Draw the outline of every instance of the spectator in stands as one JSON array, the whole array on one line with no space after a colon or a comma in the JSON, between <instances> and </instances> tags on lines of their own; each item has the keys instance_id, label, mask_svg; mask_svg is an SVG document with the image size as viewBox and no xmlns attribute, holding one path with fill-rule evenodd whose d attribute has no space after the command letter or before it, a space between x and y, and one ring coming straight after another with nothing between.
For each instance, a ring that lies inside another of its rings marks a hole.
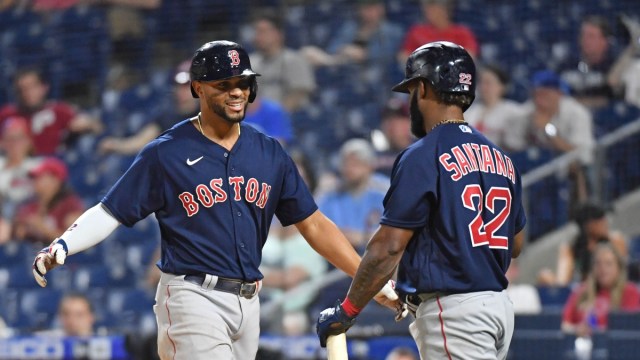
<instances>
[{"instance_id":1,"label":"spectator in stands","mask_svg":"<svg viewBox=\"0 0 640 360\"><path fill-rule=\"evenodd\" d=\"M464 115L467 122L485 135L490 140L497 145L505 150L509 150L507 134L507 130L509 122L521 117L522 108L518 103L504 98L509 81L508 75L500 67L493 65L485 65L480 69L478 79L478 97Z\"/></svg>"},{"instance_id":2,"label":"spectator in stands","mask_svg":"<svg viewBox=\"0 0 640 360\"><path fill-rule=\"evenodd\" d=\"M383 209L382 202L387 188L381 187L374 176L374 172L376 160L373 148L368 141L361 139L351 139L344 143L339 152L340 160L340 173L341 177L338 189L327 192L319 202L319 207L323 213L337 225L354 247L362 253L368 240L378 225Z\"/></svg>"},{"instance_id":3,"label":"spectator in stands","mask_svg":"<svg viewBox=\"0 0 640 360\"><path fill-rule=\"evenodd\" d=\"M65 336L89 336L93 335L95 319L93 306L88 298L81 294L73 293L65 295L62 299L59 307L58 314Z\"/></svg>"},{"instance_id":4,"label":"spectator in stands","mask_svg":"<svg viewBox=\"0 0 640 360\"><path fill-rule=\"evenodd\" d=\"M94 330L95 318L93 305L89 299L83 294L74 292L65 294L61 299L58 307L57 320L60 326L50 330L39 332L36 335L43 336L70 337L89 337L94 335Z\"/></svg>"},{"instance_id":5,"label":"spectator in stands","mask_svg":"<svg viewBox=\"0 0 640 360\"><path fill-rule=\"evenodd\" d=\"M191 61L187 60L178 65L172 79L173 84L172 93L172 101L167 102L162 111L153 120L149 122L133 135L126 137L109 136L102 139L98 146L99 153L106 154L112 153L123 155L136 155L142 148L142 147L175 124L176 119L184 119L197 116L199 109L199 104L197 100L193 98L191 93L189 69Z\"/></svg>"},{"instance_id":6,"label":"spectator in stands","mask_svg":"<svg viewBox=\"0 0 640 360\"><path fill-rule=\"evenodd\" d=\"M567 152L579 147L589 147L595 143L593 128L592 117L589 110L568 95L568 88L558 75L551 71L537 71L532 78L533 97L523 105L522 116L518 119L509 123L507 135L505 139L507 147L516 151L523 150L530 146L537 146L562 153ZM588 163L591 159L590 152L583 157L583 162Z\"/></svg>"},{"instance_id":7,"label":"spectator in stands","mask_svg":"<svg viewBox=\"0 0 640 360\"><path fill-rule=\"evenodd\" d=\"M59 159L51 157L46 159L30 172L30 176L34 179L35 198L25 203L18 208L13 223L13 234L19 240L34 242L45 243L56 237L70 227L75 220L84 210L84 205L81 199L75 195L66 182L68 173L66 165Z\"/></svg>"},{"instance_id":8,"label":"spectator in stands","mask_svg":"<svg viewBox=\"0 0 640 360\"><path fill-rule=\"evenodd\" d=\"M612 87L624 86L625 101L640 108L640 59L637 57L640 56L640 22L636 21L625 15L620 18L629 33L629 43L627 47L622 53L611 70L608 75L608 81Z\"/></svg>"},{"instance_id":9,"label":"spectator in stands","mask_svg":"<svg viewBox=\"0 0 640 360\"><path fill-rule=\"evenodd\" d=\"M45 12L50 11L63 10L74 6L78 4L82 0L34 0L31 2L32 10L37 11Z\"/></svg>"},{"instance_id":10,"label":"spectator in stands","mask_svg":"<svg viewBox=\"0 0 640 360\"><path fill-rule=\"evenodd\" d=\"M387 102L382 113L382 122L380 128L382 131L383 138L377 141L376 131L372 135L373 144L377 151L376 171L387 176L390 176L395 161L400 152L407 148L414 140L410 130L411 125L410 122L408 104L400 98L394 97Z\"/></svg>"},{"instance_id":11,"label":"spectator in stands","mask_svg":"<svg viewBox=\"0 0 640 360\"><path fill-rule=\"evenodd\" d=\"M592 267L586 280L577 288L573 291L564 307L562 325L562 331L580 336L589 336L595 331L601 331L607 328L608 314L613 311L623 310L628 311L640 311L640 292L635 285L627 281L626 266L623 258L611 243L603 243L597 245L594 251Z\"/></svg>"},{"instance_id":12,"label":"spectator in stands","mask_svg":"<svg viewBox=\"0 0 640 360\"><path fill-rule=\"evenodd\" d=\"M474 35L466 26L453 23L451 19L453 11L453 0L421 0L423 13L426 23L424 24L418 24L411 27L405 37L402 48L398 56L399 63L404 64L409 54L424 44L435 41L450 41L462 46L475 58L478 54L478 44Z\"/></svg>"},{"instance_id":13,"label":"spectator in stands","mask_svg":"<svg viewBox=\"0 0 640 360\"><path fill-rule=\"evenodd\" d=\"M244 122L251 125L260 131L279 140L283 145L287 145L293 143L294 137L291 121L288 113L280 104L274 101L258 96L253 103L249 105Z\"/></svg>"},{"instance_id":14,"label":"spectator in stands","mask_svg":"<svg viewBox=\"0 0 640 360\"><path fill-rule=\"evenodd\" d=\"M283 314L262 314L270 317L269 325L265 326L265 330L280 330L286 335L291 336L302 335L308 332L309 320L307 313L307 307L315 296L317 292L309 291L298 292L295 296L287 296L286 299L281 299L285 292L312 280L316 280L325 274L327 267L327 262L311 248L294 226L282 227L277 221L271 227L268 238L263 249L261 271L264 275L262 292L273 301L282 301L280 310ZM308 159L300 152L293 151L291 155L303 179L313 195L316 186L315 173Z\"/></svg>"},{"instance_id":15,"label":"spectator in stands","mask_svg":"<svg viewBox=\"0 0 640 360\"><path fill-rule=\"evenodd\" d=\"M16 73L14 83L18 100L17 104L10 104L0 108L0 125L9 118L17 116L23 117L29 122L35 155L52 155L63 150L64 146L71 142L73 135L89 132L100 133L102 129L101 122L85 114L77 113L73 107L63 102L47 101L49 86L45 81L40 71L33 68L21 69Z\"/></svg>"},{"instance_id":16,"label":"spectator in stands","mask_svg":"<svg viewBox=\"0 0 640 360\"><path fill-rule=\"evenodd\" d=\"M415 351L407 347L401 346L393 348L391 352L385 357L385 360L418 360L418 357Z\"/></svg>"},{"instance_id":17,"label":"spectator in stands","mask_svg":"<svg viewBox=\"0 0 640 360\"><path fill-rule=\"evenodd\" d=\"M356 18L348 20L342 24L333 40L329 44L326 52L318 47L310 46L305 47L303 51L311 63L318 66L352 65L354 72L359 80L371 84L390 83L396 79L388 79L397 68L395 56L398 51L404 34L401 27L388 21L386 17L384 0L359 0L356 5L357 11Z\"/></svg>"},{"instance_id":18,"label":"spectator in stands","mask_svg":"<svg viewBox=\"0 0 640 360\"><path fill-rule=\"evenodd\" d=\"M35 168L38 164L40 160L31 156L33 146L32 141L29 135L29 125L26 119L16 116L7 119L2 125L0 129L0 153L4 155L0 155L0 199L2 199L2 207L0 211L5 220L12 219L17 206L28 199L33 195L33 186L32 181L29 176L29 171Z\"/></svg>"},{"instance_id":19,"label":"spectator in stands","mask_svg":"<svg viewBox=\"0 0 640 360\"><path fill-rule=\"evenodd\" d=\"M113 47L112 53L114 58L118 61L129 62L135 61L137 57L141 57L142 48L134 41L139 41L145 38L147 34L147 29L145 17L149 15L145 13L159 8L162 4L162 0L83 0L98 5L106 6L107 19L109 27L109 34Z\"/></svg>"},{"instance_id":20,"label":"spectator in stands","mask_svg":"<svg viewBox=\"0 0 640 360\"><path fill-rule=\"evenodd\" d=\"M611 29L606 19L600 16L590 16L583 19L580 29L579 42L580 51L575 57L570 59L564 64L560 66L559 71L562 77L569 85L576 99L586 106L595 108L605 105L613 96L613 90L607 80L607 75L614 63L616 56L610 43L612 34Z\"/></svg>"},{"instance_id":21,"label":"spectator in stands","mask_svg":"<svg viewBox=\"0 0 640 360\"><path fill-rule=\"evenodd\" d=\"M259 82L261 96L275 101L283 105L286 110L290 112L296 111L309 102L309 97L316 88L314 73L311 66L303 56L296 51L285 47L284 26L282 19L273 12L265 10L259 12L253 23L255 52L250 55L252 66L255 71L261 74Z\"/></svg>"},{"instance_id":22,"label":"spectator in stands","mask_svg":"<svg viewBox=\"0 0 640 360\"><path fill-rule=\"evenodd\" d=\"M573 282L580 282L586 279L591 266L593 252L599 243L611 243L619 254L626 260L628 255L627 241L622 233L610 229L605 209L595 203L586 203L576 210L576 220L579 230L578 234L571 244L564 243L560 245L558 252L557 268L555 273L547 269L543 269L538 276L538 281L541 285L562 286L568 286Z\"/></svg>"}]
</instances>

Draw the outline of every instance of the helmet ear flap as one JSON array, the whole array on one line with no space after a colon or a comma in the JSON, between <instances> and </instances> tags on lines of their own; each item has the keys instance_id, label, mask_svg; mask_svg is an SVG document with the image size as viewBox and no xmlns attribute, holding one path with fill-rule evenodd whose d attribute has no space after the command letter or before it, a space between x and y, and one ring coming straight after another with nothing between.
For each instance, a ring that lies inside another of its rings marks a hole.
<instances>
[{"instance_id":1,"label":"helmet ear flap","mask_svg":"<svg viewBox=\"0 0 640 360\"><path fill-rule=\"evenodd\" d=\"M251 103L254 101L257 95L258 86L256 76L252 76L252 78L250 86L250 93L248 98L248 102Z\"/></svg>"}]
</instances>

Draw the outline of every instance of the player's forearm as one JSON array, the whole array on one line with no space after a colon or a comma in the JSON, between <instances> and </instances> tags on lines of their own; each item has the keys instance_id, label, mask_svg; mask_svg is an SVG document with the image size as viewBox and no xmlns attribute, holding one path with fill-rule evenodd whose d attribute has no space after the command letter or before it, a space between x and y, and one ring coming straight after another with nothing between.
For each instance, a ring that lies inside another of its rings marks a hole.
<instances>
[{"instance_id":1,"label":"player's forearm","mask_svg":"<svg viewBox=\"0 0 640 360\"><path fill-rule=\"evenodd\" d=\"M99 243L112 233L120 223L106 211L102 204L98 204L84 212L59 238L65 239L68 249L68 256L85 250Z\"/></svg>"},{"instance_id":2,"label":"player's forearm","mask_svg":"<svg viewBox=\"0 0 640 360\"><path fill-rule=\"evenodd\" d=\"M358 308L363 308L380 290L388 281L392 276L401 258L402 251L396 252L390 252L388 248L379 242L375 244L370 244L353 281L347 296L352 304Z\"/></svg>"},{"instance_id":3,"label":"player's forearm","mask_svg":"<svg viewBox=\"0 0 640 360\"><path fill-rule=\"evenodd\" d=\"M344 235L340 231L335 224L319 211L316 212L297 225L300 232L313 249L336 267L352 277L354 276L360 263L360 257Z\"/></svg>"}]
</instances>

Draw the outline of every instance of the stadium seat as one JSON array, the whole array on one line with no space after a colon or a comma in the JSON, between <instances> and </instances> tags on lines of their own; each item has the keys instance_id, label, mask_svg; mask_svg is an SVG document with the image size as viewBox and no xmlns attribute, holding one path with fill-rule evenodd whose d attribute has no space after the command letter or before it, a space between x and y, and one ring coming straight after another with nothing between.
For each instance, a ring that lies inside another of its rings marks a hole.
<instances>
[{"instance_id":1,"label":"stadium seat","mask_svg":"<svg viewBox=\"0 0 640 360\"><path fill-rule=\"evenodd\" d=\"M418 350L414 340L410 337L404 336L403 337L397 336L386 336L378 338L372 338L367 341L368 349L368 360L385 360L390 352L395 348L402 346L414 350L415 354L418 355Z\"/></svg>"},{"instance_id":2,"label":"stadium seat","mask_svg":"<svg viewBox=\"0 0 640 360\"><path fill-rule=\"evenodd\" d=\"M636 323L635 331L619 331L611 330L607 332L608 358L610 360L627 360L638 359L640 352L640 333L638 323Z\"/></svg>"},{"instance_id":3,"label":"stadium seat","mask_svg":"<svg viewBox=\"0 0 640 360\"><path fill-rule=\"evenodd\" d=\"M10 241L1 245L0 246L0 266L5 267L16 264L20 263L24 263L25 259L27 259L35 254L39 249L26 243L18 241Z\"/></svg>"},{"instance_id":4,"label":"stadium seat","mask_svg":"<svg viewBox=\"0 0 640 360\"><path fill-rule=\"evenodd\" d=\"M550 311L532 315L515 315L515 327L516 331L525 330L559 330L561 322L561 313L558 311Z\"/></svg>"},{"instance_id":5,"label":"stadium seat","mask_svg":"<svg viewBox=\"0 0 640 360\"><path fill-rule=\"evenodd\" d=\"M101 261L89 267L83 267L76 270L73 275L73 284L75 288L81 291L85 291L89 288L98 287L105 287L110 285L111 276L109 267L101 263Z\"/></svg>"},{"instance_id":6,"label":"stadium seat","mask_svg":"<svg viewBox=\"0 0 640 360\"><path fill-rule=\"evenodd\" d=\"M38 283L34 280L32 272L31 263L32 262L28 262L11 266L7 268L7 272L6 287L14 289L20 289L39 288Z\"/></svg>"},{"instance_id":7,"label":"stadium seat","mask_svg":"<svg viewBox=\"0 0 640 360\"><path fill-rule=\"evenodd\" d=\"M77 95L80 91L93 95L97 98L105 88L108 61L111 49L107 32L106 17L103 8L85 5L72 7L58 12L52 12L50 23L50 37L54 46L52 53L55 59L52 75L52 82L60 91L62 96L71 95ZM82 90L75 90L79 85Z\"/></svg>"},{"instance_id":8,"label":"stadium seat","mask_svg":"<svg viewBox=\"0 0 640 360\"><path fill-rule=\"evenodd\" d=\"M148 317L149 312L155 303L153 295L144 290L134 288L111 291L109 292L106 303L107 311L105 315L104 324L111 328L126 332L137 331L142 324L143 319Z\"/></svg>"},{"instance_id":9,"label":"stadium seat","mask_svg":"<svg viewBox=\"0 0 640 360\"><path fill-rule=\"evenodd\" d=\"M572 291L570 287L539 286L537 287L540 298L540 301L543 309L554 310L562 309L564 305L568 299Z\"/></svg>"},{"instance_id":10,"label":"stadium seat","mask_svg":"<svg viewBox=\"0 0 640 360\"><path fill-rule=\"evenodd\" d=\"M548 330L544 331L538 330L522 330L515 331L512 340L507 358L511 360L520 360L561 359L572 358L573 348L573 338L566 337L560 330L552 331Z\"/></svg>"},{"instance_id":11,"label":"stadium seat","mask_svg":"<svg viewBox=\"0 0 640 360\"><path fill-rule=\"evenodd\" d=\"M640 312L610 312L608 319L608 330L627 330L640 331ZM640 340L640 337L637 339Z\"/></svg>"},{"instance_id":12,"label":"stadium seat","mask_svg":"<svg viewBox=\"0 0 640 360\"><path fill-rule=\"evenodd\" d=\"M20 290L12 289L2 289L0 292L0 304L3 304L0 307L0 318L6 322L8 327L13 327L19 322L20 296Z\"/></svg>"},{"instance_id":13,"label":"stadium seat","mask_svg":"<svg viewBox=\"0 0 640 360\"><path fill-rule=\"evenodd\" d=\"M20 327L25 327L33 329L45 329L49 328L56 315L57 310L61 297L62 299L63 291L46 288L45 289L29 290L25 290L22 294L20 300L20 313L21 321L27 321Z\"/></svg>"}]
</instances>

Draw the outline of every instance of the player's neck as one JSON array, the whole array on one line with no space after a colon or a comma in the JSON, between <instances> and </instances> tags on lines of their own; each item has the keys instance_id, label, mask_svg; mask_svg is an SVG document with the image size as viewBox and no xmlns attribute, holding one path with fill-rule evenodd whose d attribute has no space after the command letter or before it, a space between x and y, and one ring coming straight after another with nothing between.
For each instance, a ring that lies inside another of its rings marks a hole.
<instances>
[{"instance_id":1,"label":"player's neck","mask_svg":"<svg viewBox=\"0 0 640 360\"><path fill-rule=\"evenodd\" d=\"M198 131L205 137L229 150L231 149L241 134L240 123L233 123L220 118L215 118L214 116L208 117L199 114L192 122Z\"/></svg>"},{"instance_id":2,"label":"player's neck","mask_svg":"<svg viewBox=\"0 0 640 360\"><path fill-rule=\"evenodd\" d=\"M428 131L434 127L441 123L445 120L464 120L463 113L461 109L456 106L446 106L435 112L430 116L425 119L425 127Z\"/></svg>"}]
</instances>

